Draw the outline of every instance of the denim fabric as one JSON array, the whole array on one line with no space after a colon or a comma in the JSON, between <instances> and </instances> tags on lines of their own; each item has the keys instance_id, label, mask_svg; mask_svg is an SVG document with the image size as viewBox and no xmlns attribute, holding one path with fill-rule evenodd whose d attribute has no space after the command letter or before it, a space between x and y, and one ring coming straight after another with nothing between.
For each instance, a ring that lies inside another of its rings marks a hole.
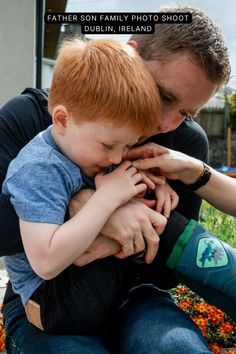
<instances>
[{"instance_id":1,"label":"denim fabric","mask_svg":"<svg viewBox=\"0 0 236 354\"><path fill-rule=\"evenodd\" d=\"M109 352L105 348L99 338L95 336L84 336L62 335L53 335L45 334L29 323L25 316L24 307L20 304L10 312L9 311L5 320L5 324L7 336L6 337L6 349L8 354L108 354Z\"/></svg>"},{"instance_id":2,"label":"denim fabric","mask_svg":"<svg viewBox=\"0 0 236 354\"><path fill-rule=\"evenodd\" d=\"M191 319L181 310L177 307L170 296L163 296L162 292L158 296L151 290L145 294L134 296L128 301L121 311L120 316L120 322L116 331L115 345L117 349L115 353L130 354L188 354L192 353L197 354L207 354L211 353L205 340L200 331Z\"/></svg>"},{"instance_id":3,"label":"denim fabric","mask_svg":"<svg viewBox=\"0 0 236 354\"><path fill-rule=\"evenodd\" d=\"M31 299L40 305L42 325L46 333L55 334L74 334L84 335L97 334L116 302L119 302L120 293L126 281L126 276L129 283L132 275L131 271L128 266L128 260L119 260L114 257L106 257L106 258L92 262L83 267L79 267L72 264L52 280L44 281L41 287L36 290Z\"/></svg>"},{"instance_id":4,"label":"denim fabric","mask_svg":"<svg viewBox=\"0 0 236 354\"><path fill-rule=\"evenodd\" d=\"M5 319L6 333L7 333L6 346L8 354L105 354L109 353L132 354L187 354L191 353L198 354L210 354L211 352L208 348L206 343L200 332L193 322L176 306L171 298L162 293L158 294L147 292L147 294L136 295L132 295L130 301L129 299L119 312L118 321L114 329L110 323L112 334L108 332L107 335L112 343L112 348L108 351L99 337L91 336L48 335L41 332L27 322L22 305L19 305L8 313Z\"/></svg>"}]
</instances>

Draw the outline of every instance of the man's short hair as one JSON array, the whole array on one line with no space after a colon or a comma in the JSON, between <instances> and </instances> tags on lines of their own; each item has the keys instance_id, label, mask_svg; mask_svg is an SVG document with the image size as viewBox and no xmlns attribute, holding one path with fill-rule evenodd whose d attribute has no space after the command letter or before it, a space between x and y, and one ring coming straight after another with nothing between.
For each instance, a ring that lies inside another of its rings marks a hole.
<instances>
[{"instance_id":1,"label":"man's short hair","mask_svg":"<svg viewBox=\"0 0 236 354\"><path fill-rule=\"evenodd\" d=\"M96 40L86 41L77 37L65 41L60 48L54 71L51 88L49 94L49 109L51 113L56 105L64 105L76 121L106 119L120 126L126 124L132 125L143 135L149 135L154 133L157 129L159 121L160 109L160 104L158 91L155 83L146 66L140 56L131 46L116 40Z\"/></svg>"},{"instance_id":2,"label":"man's short hair","mask_svg":"<svg viewBox=\"0 0 236 354\"><path fill-rule=\"evenodd\" d=\"M186 24L156 24L154 34L146 34L142 35L136 34L129 39L134 40L139 44L137 50L143 59L147 61L154 60L158 60L164 62L168 62L176 52L187 51L199 67L203 69L208 79L219 86L228 82L230 74L230 69L229 54L222 31L218 25L203 11L192 6L171 5L160 8L160 12L174 13L181 12L190 12L192 15L192 23Z\"/></svg>"}]
</instances>

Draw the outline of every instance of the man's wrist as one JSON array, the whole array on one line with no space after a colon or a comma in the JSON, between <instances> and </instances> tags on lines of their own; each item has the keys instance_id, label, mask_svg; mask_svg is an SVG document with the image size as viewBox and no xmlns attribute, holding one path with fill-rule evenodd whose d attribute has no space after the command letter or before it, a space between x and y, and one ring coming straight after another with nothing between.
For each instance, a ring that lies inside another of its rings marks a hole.
<instances>
[{"instance_id":1,"label":"man's wrist","mask_svg":"<svg viewBox=\"0 0 236 354\"><path fill-rule=\"evenodd\" d=\"M195 159L192 158L188 160L185 167L185 171L183 173L182 178L179 179L185 184L188 185L195 183L199 178L202 174L204 168L203 163L202 161Z\"/></svg>"},{"instance_id":2,"label":"man's wrist","mask_svg":"<svg viewBox=\"0 0 236 354\"><path fill-rule=\"evenodd\" d=\"M190 192L196 191L197 190L206 184L209 180L211 176L211 174L210 167L203 162L201 162L202 166L201 171L197 178L194 182L190 183L187 184L185 189L189 191Z\"/></svg>"}]
</instances>

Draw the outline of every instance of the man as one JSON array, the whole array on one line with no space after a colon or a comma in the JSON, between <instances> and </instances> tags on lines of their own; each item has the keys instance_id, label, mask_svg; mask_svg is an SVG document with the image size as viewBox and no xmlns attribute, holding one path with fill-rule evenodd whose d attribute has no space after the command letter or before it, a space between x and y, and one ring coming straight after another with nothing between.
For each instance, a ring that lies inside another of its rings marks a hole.
<instances>
[{"instance_id":1,"label":"man","mask_svg":"<svg viewBox=\"0 0 236 354\"><path fill-rule=\"evenodd\" d=\"M194 116L220 86L228 80L230 72L228 53L221 32L208 16L199 10L188 7L171 7L162 9L163 12L193 12L193 23L189 25L156 25L156 34L146 35L136 35L131 38L131 45L135 46L147 64L159 88L162 100L161 122L157 136L150 138L150 140L181 151L205 161L208 157L208 144L204 131L188 116ZM165 292L158 290L157 286L167 287L174 283L166 282L167 274L161 276L157 271L155 285L139 286L132 290L129 298L118 311L111 313L111 320L107 327L101 328L101 336L49 336L40 334L26 323L25 314L17 299L9 290L5 300L5 322L7 334L6 345L9 353L63 353L146 353L150 354L159 353L168 354L173 352L183 354L192 352L201 354L210 352L202 336L193 324L174 304ZM38 132L50 124L50 116L45 112L46 97L41 93L28 93L14 99L2 108L0 122L2 126L0 130L2 135L3 163L1 178L4 178L7 165L23 145ZM112 234L115 241L125 242L126 237L132 241L138 235L152 232L153 211L143 204L135 202L126 205L113 215L102 234ZM9 201L1 198L1 218L2 232L0 248L3 254L12 254L21 250L17 218L9 205ZM185 195L183 185L178 182L175 187L180 196L179 211L188 218L197 218L201 200L193 195ZM87 262L97 258L101 258L114 253L114 244L108 242L108 238L97 239L96 246L87 251ZM14 125L14 134L9 138L10 124ZM144 277L140 282L149 280Z\"/></svg>"}]
</instances>

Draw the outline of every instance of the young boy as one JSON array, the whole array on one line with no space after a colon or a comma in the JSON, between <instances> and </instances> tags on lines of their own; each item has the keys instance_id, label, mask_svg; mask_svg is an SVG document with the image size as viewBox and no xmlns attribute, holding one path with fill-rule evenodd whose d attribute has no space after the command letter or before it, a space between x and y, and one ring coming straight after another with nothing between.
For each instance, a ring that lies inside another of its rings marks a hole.
<instances>
[{"instance_id":1,"label":"young boy","mask_svg":"<svg viewBox=\"0 0 236 354\"><path fill-rule=\"evenodd\" d=\"M102 40L85 42L77 38L63 43L56 63L49 98L49 108L54 124L37 136L24 148L10 165L3 187L3 192L9 194L20 220L21 234L25 252L4 258L14 291L20 295L27 314L28 320L39 328L50 333L87 333L97 329L115 300L120 286L124 282L122 268L125 263L112 258L104 259L104 271L97 274L93 264L89 266L91 270L91 279L83 277L83 269L71 264L83 254L96 237L114 210L135 196L147 189L142 176L128 161L121 163L122 159L130 147L138 142L140 138L153 134L157 130L160 108L159 95L154 81L137 53L129 46L116 41ZM94 195L75 216L68 221L64 222L67 205L72 195L85 186L97 187ZM101 282L103 287L112 280L105 294L99 292ZM110 165L122 163L115 170L107 174Z\"/></svg>"}]
</instances>

